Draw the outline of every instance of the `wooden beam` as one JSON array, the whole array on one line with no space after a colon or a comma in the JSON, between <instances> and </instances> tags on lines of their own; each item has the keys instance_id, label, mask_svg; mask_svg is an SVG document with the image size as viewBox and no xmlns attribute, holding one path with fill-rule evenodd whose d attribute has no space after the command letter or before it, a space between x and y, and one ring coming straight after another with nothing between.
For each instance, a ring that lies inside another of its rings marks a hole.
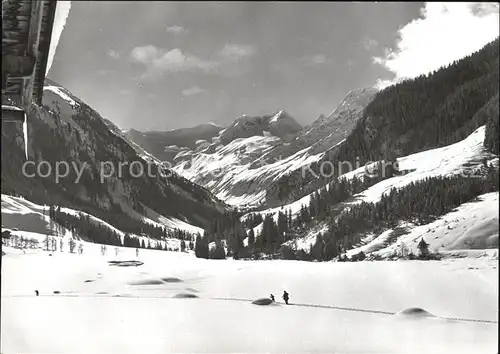
<instances>
[{"instance_id":1,"label":"wooden beam","mask_svg":"<svg viewBox=\"0 0 500 354\"><path fill-rule=\"evenodd\" d=\"M10 77L15 78L28 78L33 75L35 67L36 62L36 58L32 55L28 55L22 56L7 53L7 54L2 55L2 75L6 74Z\"/></svg>"},{"instance_id":2,"label":"wooden beam","mask_svg":"<svg viewBox=\"0 0 500 354\"><path fill-rule=\"evenodd\" d=\"M42 27L40 34L39 55L40 55L35 72L35 83L33 91L33 98L36 103L40 105L42 103L43 89L46 76L46 71L48 60L55 16L57 4L56 0L45 1L44 12Z\"/></svg>"},{"instance_id":3,"label":"wooden beam","mask_svg":"<svg viewBox=\"0 0 500 354\"><path fill-rule=\"evenodd\" d=\"M28 79L23 79L12 77L8 78L4 92L10 95L22 95L22 101L18 100L18 104L25 106L29 106L33 101L41 105L45 76L55 14L57 4L57 0L8 0L2 2L2 28L3 26L2 51L3 56L7 54L21 57L30 54L35 55L37 59L34 68L33 75Z\"/></svg>"},{"instance_id":4,"label":"wooden beam","mask_svg":"<svg viewBox=\"0 0 500 354\"><path fill-rule=\"evenodd\" d=\"M27 51L26 55L38 57L38 48L40 35L41 25L43 13L44 1L36 1L31 3L31 18L29 30L28 42ZM33 74L29 79L25 80L23 87L23 107L28 111L32 101L33 89L35 78L34 72Z\"/></svg>"}]
</instances>

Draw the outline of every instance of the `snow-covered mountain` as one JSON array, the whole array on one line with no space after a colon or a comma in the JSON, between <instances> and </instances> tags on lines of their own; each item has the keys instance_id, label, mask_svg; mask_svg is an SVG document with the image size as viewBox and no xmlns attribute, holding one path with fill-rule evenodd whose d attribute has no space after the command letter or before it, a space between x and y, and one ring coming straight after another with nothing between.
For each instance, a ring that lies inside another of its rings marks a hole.
<instances>
[{"instance_id":1,"label":"snow-covered mountain","mask_svg":"<svg viewBox=\"0 0 500 354\"><path fill-rule=\"evenodd\" d=\"M142 132L132 129L125 132L125 136L139 145L162 161L173 161L173 158L183 149L196 149L198 142L203 141L210 141L224 128L213 123L208 123L189 128L185 128L167 131L154 131Z\"/></svg>"},{"instance_id":2,"label":"snow-covered mountain","mask_svg":"<svg viewBox=\"0 0 500 354\"><path fill-rule=\"evenodd\" d=\"M307 127L307 130L299 135L297 139L300 145L309 146L313 146L311 153L322 152L327 150L334 146L347 137L353 129L364 109L373 98L378 91L373 88L361 88L349 92L341 103L330 115L321 117L314 122L311 126Z\"/></svg>"},{"instance_id":3,"label":"snow-covered mountain","mask_svg":"<svg viewBox=\"0 0 500 354\"><path fill-rule=\"evenodd\" d=\"M280 138L285 141L299 131L301 127L293 118L284 111L282 110L270 116L255 117L253 116L243 115L239 117L227 128L220 132L219 136L219 140L224 146L236 139L245 138L255 136L274 136Z\"/></svg>"},{"instance_id":4,"label":"snow-covered mountain","mask_svg":"<svg viewBox=\"0 0 500 354\"><path fill-rule=\"evenodd\" d=\"M219 131L217 136L196 142L196 150L190 147L166 146L172 140L164 139L163 152L156 148L150 152L160 159L168 149L170 154L177 153L173 162L175 171L188 179L209 189L220 199L230 204L244 209L263 205L267 189L283 176L299 169L306 165L320 160L326 152L339 145L351 131L361 115L363 109L370 101L378 90L369 88L350 91L337 109L328 116L319 118L309 126L302 128L292 117L282 110L271 115L260 117L254 117L246 115L239 117L229 126ZM151 145L155 139L151 133L141 133L128 136L142 146Z\"/></svg>"},{"instance_id":5,"label":"snow-covered mountain","mask_svg":"<svg viewBox=\"0 0 500 354\"><path fill-rule=\"evenodd\" d=\"M65 88L47 79L44 91L43 107L35 107L29 118L29 156L35 167L45 160L53 172L44 178L34 168L26 170L34 177L29 177L23 173L24 154L19 126L4 126L2 137L2 194L25 195L32 203L61 205L85 212L111 224L125 232L136 230L146 232L149 227L173 229L180 225L191 225L191 229L204 228L227 211L227 206L203 188L189 181L161 165L159 160L126 137L117 126L105 119ZM69 168L66 176L56 176L56 166L65 163Z\"/></svg>"}]
</instances>

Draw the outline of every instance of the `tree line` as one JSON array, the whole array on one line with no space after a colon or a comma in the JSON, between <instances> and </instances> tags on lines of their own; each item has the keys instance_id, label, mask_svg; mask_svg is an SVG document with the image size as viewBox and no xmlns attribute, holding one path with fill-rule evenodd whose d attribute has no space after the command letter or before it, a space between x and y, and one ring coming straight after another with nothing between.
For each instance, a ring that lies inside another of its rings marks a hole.
<instances>
[{"instance_id":1,"label":"tree line","mask_svg":"<svg viewBox=\"0 0 500 354\"><path fill-rule=\"evenodd\" d=\"M303 252L303 257L326 261L342 255L348 249L359 243L368 231L377 234L389 229L395 229L400 222L409 222L418 225L428 224L443 215L452 211L461 204L472 201L481 194L499 191L499 172L497 168L491 166L484 169L482 178L472 176L466 177L458 175L446 177L428 178L408 185L399 189L394 188L387 194L383 195L379 201L375 203L363 202L353 205L336 217L331 216L326 221L327 231L319 234L309 253ZM290 258L297 257L293 250L286 247L280 251Z\"/></svg>"},{"instance_id":2,"label":"tree line","mask_svg":"<svg viewBox=\"0 0 500 354\"><path fill-rule=\"evenodd\" d=\"M136 237L132 236L128 232L124 234L123 241L119 233L107 226L99 223L93 222L88 214L80 213L73 215L62 211L60 207L51 205L48 212L51 222L54 222L66 229L70 230L73 235L90 242L113 246L119 246L137 248L164 250L174 250L166 246L168 245L158 241L170 238L177 238L181 240L179 250L194 249L194 244L191 240L193 236L188 237L186 232L182 230L165 231L165 236L156 240L151 240L151 238L147 238L147 242Z\"/></svg>"}]
</instances>

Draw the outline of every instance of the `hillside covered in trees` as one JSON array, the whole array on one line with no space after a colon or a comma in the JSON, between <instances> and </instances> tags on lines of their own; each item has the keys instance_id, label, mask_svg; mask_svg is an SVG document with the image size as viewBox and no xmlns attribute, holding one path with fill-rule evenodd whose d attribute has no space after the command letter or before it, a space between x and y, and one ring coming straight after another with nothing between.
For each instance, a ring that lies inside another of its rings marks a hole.
<instances>
[{"instance_id":1,"label":"hillside covered in trees","mask_svg":"<svg viewBox=\"0 0 500 354\"><path fill-rule=\"evenodd\" d=\"M261 235L262 240L266 240L273 235L276 242L290 240L299 235L303 236L313 226L322 223L326 225L329 230L319 234L314 245L308 252L303 250L294 250L285 244L280 250L280 257L291 259L314 260L330 260L339 256L359 242L368 233L379 234L388 229L396 229L401 222L412 223L418 225L428 224L462 204L470 201L482 194L499 191L499 171L495 166L484 167L481 178L474 176L459 176L428 178L417 182L413 182L402 188L392 188L389 194L382 196L381 200L375 203L363 202L345 207L330 203L338 192L322 191L312 198L310 204L302 208L298 218L286 224L285 230L280 226L280 222L274 223L272 217L266 217L263 231ZM277 252L276 244L269 242L259 249L270 253ZM265 241L261 241L258 245L262 245ZM277 220L282 220L281 214Z\"/></svg>"},{"instance_id":2,"label":"hillside covered in trees","mask_svg":"<svg viewBox=\"0 0 500 354\"><path fill-rule=\"evenodd\" d=\"M312 164L311 169L319 178L310 173L303 174L300 170L283 176L268 190L268 198L280 194L280 199L287 203L296 200L327 184L333 178L338 177L338 170L331 171L326 167L324 175L333 177L321 177L320 167L323 162L330 161L336 167L340 161L363 165L369 161L387 160L392 161L398 157L455 143L465 138L480 126L486 125L485 146L493 153L498 154L498 121L499 113L498 104L499 82L499 38L476 52L430 73L390 86L377 93L372 101L366 107L361 118L352 132L342 144L328 152L324 158L317 163Z\"/></svg>"},{"instance_id":3,"label":"hillside covered in trees","mask_svg":"<svg viewBox=\"0 0 500 354\"><path fill-rule=\"evenodd\" d=\"M25 197L34 203L66 207L91 214L125 232L139 234L148 232L154 239L163 235L162 224L154 225L143 221L144 217L160 216L178 220L203 229L215 219L222 218L227 206L216 198L207 190L146 158L144 152L134 146L109 122L97 112L62 87L47 79L44 94L44 105L33 106L28 118L29 165L23 170L25 160L22 128L15 124L4 125L2 131L2 151L1 188L3 194ZM109 177L103 178L105 165L114 167L114 173L108 173ZM68 173L59 179L55 172L60 163L70 167L61 166L60 171ZM82 170L80 176L76 170Z\"/></svg>"}]
</instances>

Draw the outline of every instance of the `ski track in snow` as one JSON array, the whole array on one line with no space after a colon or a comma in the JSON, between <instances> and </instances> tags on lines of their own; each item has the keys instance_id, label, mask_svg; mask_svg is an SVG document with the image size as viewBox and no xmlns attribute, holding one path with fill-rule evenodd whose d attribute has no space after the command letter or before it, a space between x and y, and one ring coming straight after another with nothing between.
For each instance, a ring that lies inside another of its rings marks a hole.
<instances>
[{"instance_id":1,"label":"ski track in snow","mask_svg":"<svg viewBox=\"0 0 500 354\"><path fill-rule=\"evenodd\" d=\"M336 310L387 315L396 315L398 312L393 312L370 309L354 308L334 306L315 304L294 303L274 302L273 305L293 306L315 308L329 309ZM167 300L176 298L171 297L153 296L137 296L126 294L107 295L105 294L79 294L62 293L58 294L41 294L40 297L67 297L90 298L105 298L116 297L132 299L163 299ZM437 318L447 320L469 322L483 323L498 324L498 321L492 320L450 317L435 317ZM233 301L248 302L252 303L255 299L228 298L221 297L211 297L203 299L210 300ZM11 295L4 298L21 298L28 297L32 298L36 296L32 295Z\"/></svg>"}]
</instances>

